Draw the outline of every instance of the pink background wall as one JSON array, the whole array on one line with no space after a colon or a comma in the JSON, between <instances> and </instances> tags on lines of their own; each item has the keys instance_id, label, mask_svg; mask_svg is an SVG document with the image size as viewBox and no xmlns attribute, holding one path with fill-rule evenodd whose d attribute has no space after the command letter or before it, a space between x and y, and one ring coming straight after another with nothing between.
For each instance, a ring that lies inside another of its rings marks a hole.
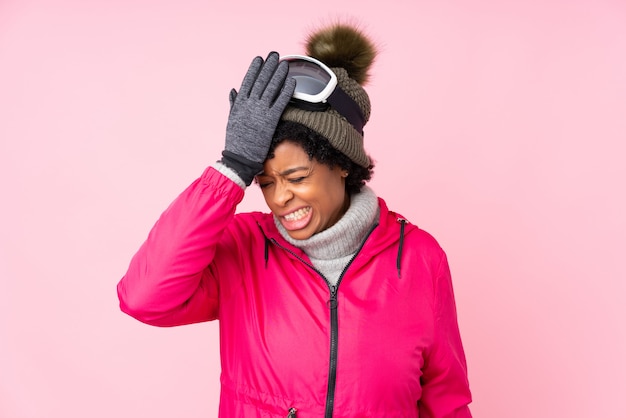
<instances>
[{"instance_id":1,"label":"pink background wall","mask_svg":"<svg viewBox=\"0 0 626 418\"><path fill-rule=\"evenodd\" d=\"M522 1L396 1L234 2L212 7L209 1L160 1L0 0L0 369L0 418L211 417L217 413L219 366L216 322L166 330L148 327L118 312L115 285L158 215L221 152L230 88L238 85L252 57L275 49L284 54L300 52L305 33L320 22L349 15L361 23L382 48L369 90L374 106L366 137L367 147L378 163L373 188L406 217L434 234L449 253L474 396L473 415L486 418L569 417L624 417L626 381L626 269L624 261L626 246L626 3L620 0ZM252 187L240 209L266 209L258 191Z\"/></svg>"}]
</instances>

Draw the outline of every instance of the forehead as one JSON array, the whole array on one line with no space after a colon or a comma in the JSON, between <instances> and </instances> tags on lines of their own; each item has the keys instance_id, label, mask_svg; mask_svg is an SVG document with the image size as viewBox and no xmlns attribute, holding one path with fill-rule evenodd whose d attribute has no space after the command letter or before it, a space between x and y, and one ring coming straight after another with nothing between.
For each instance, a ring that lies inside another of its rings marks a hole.
<instances>
[{"instance_id":1,"label":"forehead","mask_svg":"<svg viewBox=\"0 0 626 418\"><path fill-rule=\"evenodd\" d=\"M264 171L267 173L274 171L281 172L288 169L292 169L295 167L302 167L311 168L318 163L314 160L310 159L308 155L300 145L287 141L283 141L274 148L273 158L267 159L264 163Z\"/></svg>"},{"instance_id":2,"label":"forehead","mask_svg":"<svg viewBox=\"0 0 626 418\"><path fill-rule=\"evenodd\" d=\"M308 155L304 148L299 143L293 142L289 140L285 140L280 143L274 148L274 153L275 158L279 157L282 159L291 159L289 158L298 159L309 159Z\"/></svg>"}]
</instances>

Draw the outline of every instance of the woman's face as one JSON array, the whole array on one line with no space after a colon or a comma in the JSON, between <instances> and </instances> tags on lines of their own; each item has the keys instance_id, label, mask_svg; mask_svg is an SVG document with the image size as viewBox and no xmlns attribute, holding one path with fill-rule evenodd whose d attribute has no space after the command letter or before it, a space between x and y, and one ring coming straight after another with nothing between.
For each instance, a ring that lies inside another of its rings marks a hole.
<instances>
[{"instance_id":1,"label":"woman's face","mask_svg":"<svg viewBox=\"0 0 626 418\"><path fill-rule=\"evenodd\" d=\"M292 238L301 240L307 238L332 226L343 216L349 205L349 199L345 190L345 179L348 173L338 167L331 168L314 160L310 160L308 156L301 146L289 141L283 141L274 149L274 157L265 161L263 172L256 177L268 206Z\"/></svg>"}]
</instances>

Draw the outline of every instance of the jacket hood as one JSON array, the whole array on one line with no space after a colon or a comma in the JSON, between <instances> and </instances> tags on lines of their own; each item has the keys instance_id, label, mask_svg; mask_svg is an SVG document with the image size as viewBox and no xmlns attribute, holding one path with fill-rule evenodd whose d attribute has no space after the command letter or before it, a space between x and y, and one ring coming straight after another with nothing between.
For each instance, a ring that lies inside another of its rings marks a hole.
<instances>
[{"instance_id":1,"label":"jacket hood","mask_svg":"<svg viewBox=\"0 0 626 418\"><path fill-rule=\"evenodd\" d=\"M398 274L400 274L402 251L402 244L406 236L418 228L401 215L388 209L385 201L380 197L378 198L380 213L375 225L372 231L361 250L358 257L354 262L358 264L358 259L367 260L393 245L398 246L398 263L397 261ZM289 249L294 255L305 260L309 260L307 256L301 248L293 246L284 239L276 227L272 213L267 213L256 212L252 214L260 228L266 239L266 245L265 254L267 258L267 247L271 242L275 242L281 246Z\"/></svg>"}]
</instances>

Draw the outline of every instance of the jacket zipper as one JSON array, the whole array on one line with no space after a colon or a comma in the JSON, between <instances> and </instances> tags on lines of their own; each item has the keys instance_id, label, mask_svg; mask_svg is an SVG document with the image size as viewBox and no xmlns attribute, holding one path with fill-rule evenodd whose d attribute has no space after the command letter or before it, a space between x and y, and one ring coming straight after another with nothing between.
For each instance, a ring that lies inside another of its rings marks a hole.
<instances>
[{"instance_id":1,"label":"jacket zipper","mask_svg":"<svg viewBox=\"0 0 626 418\"><path fill-rule=\"evenodd\" d=\"M378 223L374 223L357 250L344 268L339 277L336 285L332 285L320 271L289 249L281 245L273 238L271 240L276 246L288 252L318 273L324 280L329 288L330 294L330 298L328 304L330 311L331 334L330 337L330 349L329 372L326 405L324 418L332 418L334 406L336 382L337 363L338 351L338 309L337 311L338 301L337 296L338 288L347 270L360 252L373 231L378 225Z\"/></svg>"},{"instance_id":2,"label":"jacket zipper","mask_svg":"<svg viewBox=\"0 0 626 418\"><path fill-rule=\"evenodd\" d=\"M325 418L332 418L334 407L334 400L336 384L337 359L338 353L338 332L337 289L339 284L339 280L336 287L329 285L331 293L329 302L331 327L330 348L329 373L327 393L326 403Z\"/></svg>"}]
</instances>

